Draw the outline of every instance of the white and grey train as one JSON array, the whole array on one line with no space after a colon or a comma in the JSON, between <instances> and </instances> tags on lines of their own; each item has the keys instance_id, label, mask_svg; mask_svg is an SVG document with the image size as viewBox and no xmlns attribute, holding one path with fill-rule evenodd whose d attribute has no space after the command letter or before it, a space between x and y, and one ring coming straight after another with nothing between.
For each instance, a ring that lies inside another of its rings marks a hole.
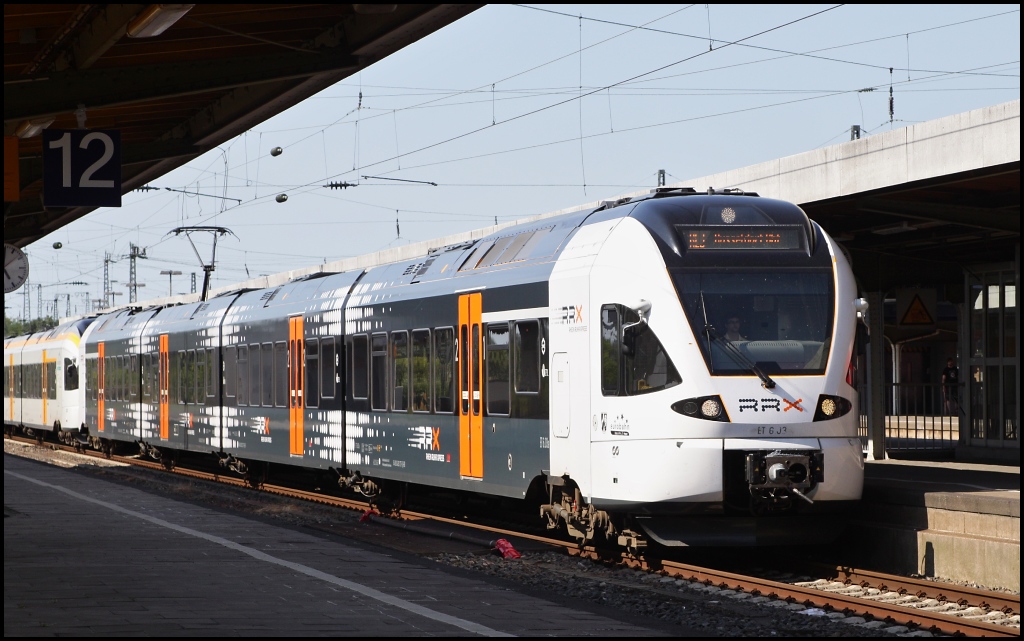
<instances>
[{"instance_id":1,"label":"white and grey train","mask_svg":"<svg viewBox=\"0 0 1024 641\"><path fill-rule=\"evenodd\" d=\"M253 475L280 464L335 472L341 484L373 497L413 484L534 502L551 528L563 527L580 540L639 545L650 538L664 545L750 545L826 539L839 530L842 514L861 497L863 473L854 360L858 294L849 263L836 243L796 205L750 194L661 189L650 194L503 229L479 240L434 249L419 259L339 273L317 273L265 290L239 290L189 304L123 309L36 335L5 340L5 423L27 429L52 431L101 447L134 442L145 455L164 460L179 451L212 452L229 468Z\"/></svg>"}]
</instances>

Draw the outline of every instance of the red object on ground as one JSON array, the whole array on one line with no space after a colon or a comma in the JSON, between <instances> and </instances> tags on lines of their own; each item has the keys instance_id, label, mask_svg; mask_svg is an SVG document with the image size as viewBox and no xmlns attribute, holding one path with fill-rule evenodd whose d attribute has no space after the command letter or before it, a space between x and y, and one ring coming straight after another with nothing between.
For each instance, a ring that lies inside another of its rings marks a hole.
<instances>
[{"instance_id":1,"label":"red object on ground","mask_svg":"<svg viewBox=\"0 0 1024 641\"><path fill-rule=\"evenodd\" d=\"M495 548L505 559L517 559L521 557L521 554L515 550L511 543L504 539L498 539L495 543Z\"/></svg>"},{"instance_id":2,"label":"red object on ground","mask_svg":"<svg viewBox=\"0 0 1024 641\"><path fill-rule=\"evenodd\" d=\"M371 520L371 517L378 514L377 512L371 509L367 509L359 519L360 522L367 522Z\"/></svg>"}]
</instances>

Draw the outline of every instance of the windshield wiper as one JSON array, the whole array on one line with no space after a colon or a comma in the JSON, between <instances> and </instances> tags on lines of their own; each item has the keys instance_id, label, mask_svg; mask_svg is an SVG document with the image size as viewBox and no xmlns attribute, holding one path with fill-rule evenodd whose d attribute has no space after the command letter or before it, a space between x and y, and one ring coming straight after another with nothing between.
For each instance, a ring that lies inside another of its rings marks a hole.
<instances>
[{"instance_id":1,"label":"windshield wiper","mask_svg":"<svg viewBox=\"0 0 1024 641\"><path fill-rule=\"evenodd\" d=\"M719 336L712 325L706 324L704 328L704 333L708 336L709 340L713 340L719 344L737 360L755 374L762 382L763 387L767 389L774 389L776 385L775 381L766 373L753 361L748 358L745 354L730 341Z\"/></svg>"}]
</instances>

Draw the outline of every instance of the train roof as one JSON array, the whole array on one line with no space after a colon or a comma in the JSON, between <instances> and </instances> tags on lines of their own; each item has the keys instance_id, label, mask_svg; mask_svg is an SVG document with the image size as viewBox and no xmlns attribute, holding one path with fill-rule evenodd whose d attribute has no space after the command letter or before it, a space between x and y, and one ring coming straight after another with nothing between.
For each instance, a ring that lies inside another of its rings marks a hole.
<instances>
[{"instance_id":1,"label":"train roof","mask_svg":"<svg viewBox=\"0 0 1024 641\"><path fill-rule=\"evenodd\" d=\"M739 199L751 207L770 210L778 224L806 224L814 243L813 226L800 208L790 203L760 197L755 193L738 190L698 191L691 188L660 188L618 198L565 209L512 222L389 249L373 253L261 277L212 290L208 299L223 297L231 298L258 290L260 296L275 298L295 283L323 278L332 275L384 268L389 284L424 282L465 274L467 263L483 270L516 262L516 267L526 267L533 263L549 262L572 232L582 224L631 215L634 207L643 203L673 201L679 211L691 212L691 218L706 209L708 202L722 202L722 198ZM151 300L132 306L135 310L181 306L200 307L199 293ZM638 210L652 212L640 218L656 235L662 233L645 220L664 207L645 205ZM126 307L103 311L101 315L108 315ZM538 278L544 277L546 270L538 270Z\"/></svg>"}]
</instances>

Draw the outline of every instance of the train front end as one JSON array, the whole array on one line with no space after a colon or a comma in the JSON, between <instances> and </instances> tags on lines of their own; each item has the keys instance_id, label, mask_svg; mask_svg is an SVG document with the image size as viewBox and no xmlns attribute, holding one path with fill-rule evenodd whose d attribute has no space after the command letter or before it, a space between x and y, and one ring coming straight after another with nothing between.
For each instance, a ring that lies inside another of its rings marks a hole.
<instances>
[{"instance_id":1,"label":"train front end","mask_svg":"<svg viewBox=\"0 0 1024 641\"><path fill-rule=\"evenodd\" d=\"M858 310L863 310L850 267L841 249L796 205L747 195L694 195L643 200L610 232L591 273L591 308L600 315L600 336L591 357L600 362L593 381L590 492L593 509L623 516L619 530L637 529L663 545L773 545L828 541L840 534L851 505L860 500L863 480L863 455L858 433L858 404L854 355ZM623 264L645 274L642 279L622 277Z\"/></svg>"}]
</instances>

